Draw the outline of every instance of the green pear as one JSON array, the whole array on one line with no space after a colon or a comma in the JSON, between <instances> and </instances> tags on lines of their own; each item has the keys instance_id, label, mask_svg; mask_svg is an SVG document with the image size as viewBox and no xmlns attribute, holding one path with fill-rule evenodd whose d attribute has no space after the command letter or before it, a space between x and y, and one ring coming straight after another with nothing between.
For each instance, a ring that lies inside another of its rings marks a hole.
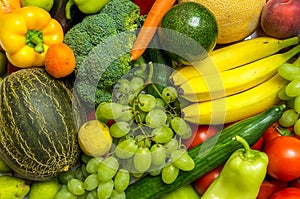
<instances>
[{"instance_id":1,"label":"green pear","mask_svg":"<svg viewBox=\"0 0 300 199\"><path fill-rule=\"evenodd\" d=\"M29 199L53 199L58 191L59 189L59 183L57 178L54 178L54 179L43 181L37 182L33 182L35 183L31 184L31 188L29 194Z\"/></svg>"},{"instance_id":2,"label":"green pear","mask_svg":"<svg viewBox=\"0 0 300 199\"><path fill-rule=\"evenodd\" d=\"M0 160L0 173L6 173L11 171L11 170L5 162L1 159Z\"/></svg>"},{"instance_id":3,"label":"green pear","mask_svg":"<svg viewBox=\"0 0 300 199\"><path fill-rule=\"evenodd\" d=\"M54 2L54 0L21 0L21 3L22 7L27 6L34 6L42 8L48 11L48 12L52 9Z\"/></svg>"},{"instance_id":4,"label":"green pear","mask_svg":"<svg viewBox=\"0 0 300 199\"><path fill-rule=\"evenodd\" d=\"M28 194L30 190L30 186L28 184L27 185L25 180L13 176L7 175L4 175L0 176L0 188L1 186L0 193L0 199L22 199Z\"/></svg>"}]
</instances>

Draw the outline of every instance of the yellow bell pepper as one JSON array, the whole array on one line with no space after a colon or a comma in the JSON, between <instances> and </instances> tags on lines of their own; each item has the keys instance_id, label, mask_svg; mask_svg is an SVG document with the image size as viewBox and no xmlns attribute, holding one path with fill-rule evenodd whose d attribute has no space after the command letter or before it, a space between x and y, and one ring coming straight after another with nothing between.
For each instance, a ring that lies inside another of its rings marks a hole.
<instances>
[{"instance_id":1,"label":"yellow bell pepper","mask_svg":"<svg viewBox=\"0 0 300 199\"><path fill-rule=\"evenodd\" d=\"M14 66L22 68L37 67L44 66L45 60L45 55L49 46L56 43L62 43L64 38L64 33L61 25L59 22L52 18L50 14L45 10L41 8L33 6L28 6L17 9L11 13L0 15L0 45L5 51L8 59Z\"/></svg>"}]
</instances>

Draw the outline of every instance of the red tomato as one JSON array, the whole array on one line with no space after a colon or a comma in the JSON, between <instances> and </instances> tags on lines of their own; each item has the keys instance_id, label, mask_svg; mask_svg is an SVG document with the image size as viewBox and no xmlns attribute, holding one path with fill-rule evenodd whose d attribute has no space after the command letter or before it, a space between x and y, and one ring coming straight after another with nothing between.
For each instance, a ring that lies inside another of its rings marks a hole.
<instances>
[{"instance_id":1,"label":"red tomato","mask_svg":"<svg viewBox=\"0 0 300 199\"><path fill-rule=\"evenodd\" d=\"M271 125L266 131L263 136L264 142L264 146L269 143L272 139L276 138L276 137L284 135L287 136L291 135L292 130L291 128L287 128L280 126L279 122L277 121Z\"/></svg>"},{"instance_id":2,"label":"red tomato","mask_svg":"<svg viewBox=\"0 0 300 199\"><path fill-rule=\"evenodd\" d=\"M287 182L282 182L277 180L271 179L272 180L267 180L263 181L260 187L260 189L258 195L256 199L269 199L272 194L287 187Z\"/></svg>"},{"instance_id":3,"label":"red tomato","mask_svg":"<svg viewBox=\"0 0 300 199\"><path fill-rule=\"evenodd\" d=\"M270 198L271 199L299 199L300 197L300 189L293 187L288 187L286 188L281 190L273 194Z\"/></svg>"},{"instance_id":4,"label":"red tomato","mask_svg":"<svg viewBox=\"0 0 300 199\"><path fill-rule=\"evenodd\" d=\"M269 143L264 147L263 151L268 155L269 159L269 163L267 169L268 174L274 178L283 181L290 181L295 179L300 176L300 140L294 137L290 136L280 136L275 138Z\"/></svg>"},{"instance_id":5,"label":"red tomato","mask_svg":"<svg viewBox=\"0 0 300 199\"><path fill-rule=\"evenodd\" d=\"M259 152L262 148L263 144L263 135L256 143L251 146L251 149L255 150L259 150Z\"/></svg>"},{"instance_id":6,"label":"red tomato","mask_svg":"<svg viewBox=\"0 0 300 199\"><path fill-rule=\"evenodd\" d=\"M205 194L204 193L212 182L214 181L221 171L223 167L223 164L215 169L207 173L193 182L193 185L196 191L201 195Z\"/></svg>"},{"instance_id":7,"label":"red tomato","mask_svg":"<svg viewBox=\"0 0 300 199\"><path fill-rule=\"evenodd\" d=\"M184 144L190 149L198 145L206 140L210 137L220 131L219 130L217 127L210 125L202 125L198 126L192 127L193 132L190 138L184 141Z\"/></svg>"},{"instance_id":8,"label":"red tomato","mask_svg":"<svg viewBox=\"0 0 300 199\"><path fill-rule=\"evenodd\" d=\"M132 1L140 7L140 13L141 15L145 15L148 14L148 13L150 10L155 1L156 0L134 0Z\"/></svg>"}]
</instances>

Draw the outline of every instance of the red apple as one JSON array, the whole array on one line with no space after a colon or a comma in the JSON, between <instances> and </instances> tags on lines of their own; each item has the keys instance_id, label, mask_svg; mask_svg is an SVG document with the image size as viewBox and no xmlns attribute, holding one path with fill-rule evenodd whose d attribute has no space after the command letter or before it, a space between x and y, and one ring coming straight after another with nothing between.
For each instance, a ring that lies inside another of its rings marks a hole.
<instances>
[{"instance_id":1,"label":"red apple","mask_svg":"<svg viewBox=\"0 0 300 199\"><path fill-rule=\"evenodd\" d=\"M267 35L278 38L282 39L298 35L300 34L300 0L268 0L262 11L261 18L261 26L263 30Z\"/></svg>"}]
</instances>

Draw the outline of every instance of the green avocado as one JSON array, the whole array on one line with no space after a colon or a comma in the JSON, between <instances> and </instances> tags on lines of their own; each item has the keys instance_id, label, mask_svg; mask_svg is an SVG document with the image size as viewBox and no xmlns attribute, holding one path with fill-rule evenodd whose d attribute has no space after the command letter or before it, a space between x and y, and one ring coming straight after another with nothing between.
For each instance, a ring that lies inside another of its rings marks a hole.
<instances>
[{"instance_id":1,"label":"green avocado","mask_svg":"<svg viewBox=\"0 0 300 199\"><path fill-rule=\"evenodd\" d=\"M214 48L217 42L218 30L216 19L212 12L202 5L198 3L194 2L182 2L172 7L164 16L161 21L160 26L158 30L159 41L163 50L167 51L170 56L176 61L183 64L200 61L206 57Z\"/></svg>"}]
</instances>

